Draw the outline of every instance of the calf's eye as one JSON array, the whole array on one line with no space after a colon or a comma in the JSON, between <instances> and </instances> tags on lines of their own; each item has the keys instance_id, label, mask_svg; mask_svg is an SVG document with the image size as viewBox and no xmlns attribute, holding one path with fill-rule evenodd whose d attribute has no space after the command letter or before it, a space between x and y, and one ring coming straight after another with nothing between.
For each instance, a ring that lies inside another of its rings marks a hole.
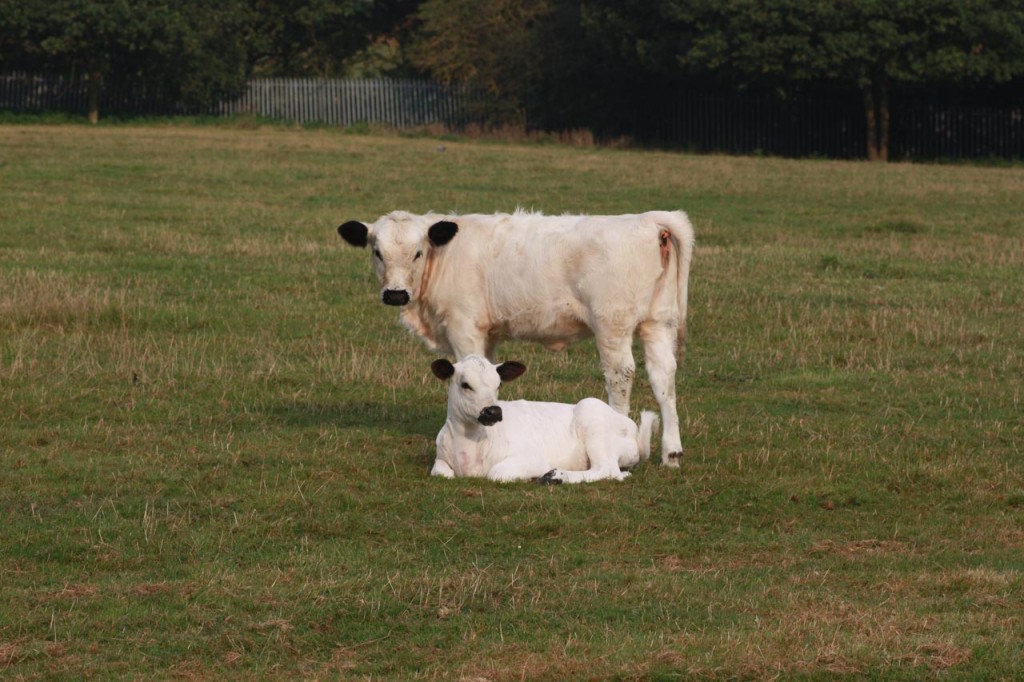
<instances>
[{"instance_id":1,"label":"calf's eye","mask_svg":"<svg viewBox=\"0 0 1024 682\"><path fill-rule=\"evenodd\" d=\"M374 249L373 254L374 252L374 256L380 260L384 260L383 259L382 255L379 249Z\"/></svg>"},{"instance_id":2,"label":"calf's eye","mask_svg":"<svg viewBox=\"0 0 1024 682\"><path fill-rule=\"evenodd\" d=\"M460 386L464 390L471 391L473 390L471 386L466 382L462 382Z\"/></svg>"}]
</instances>

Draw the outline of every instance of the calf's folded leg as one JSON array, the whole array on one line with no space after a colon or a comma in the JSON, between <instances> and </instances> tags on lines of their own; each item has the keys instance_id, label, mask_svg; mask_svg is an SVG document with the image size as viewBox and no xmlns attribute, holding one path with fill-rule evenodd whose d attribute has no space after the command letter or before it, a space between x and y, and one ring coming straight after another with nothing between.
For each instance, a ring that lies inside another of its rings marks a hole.
<instances>
[{"instance_id":1,"label":"calf's folded leg","mask_svg":"<svg viewBox=\"0 0 1024 682\"><path fill-rule=\"evenodd\" d=\"M541 477L550 470L550 466L543 458L527 455L508 457L496 464L487 472L487 478L494 481L504 482L529 480Z\"/></svg>"}]
</instances>

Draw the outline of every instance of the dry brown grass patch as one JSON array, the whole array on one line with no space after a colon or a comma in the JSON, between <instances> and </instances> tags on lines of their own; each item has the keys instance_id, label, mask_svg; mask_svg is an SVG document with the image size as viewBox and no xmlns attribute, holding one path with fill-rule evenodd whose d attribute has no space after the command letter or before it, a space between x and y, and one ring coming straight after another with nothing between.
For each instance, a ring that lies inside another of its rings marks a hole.
<instances>
[{"instance_id":1,"label":"dry brown grass patch","mask_svg":"<svg viewBox=\"0 0 1024 682\"><path fill-rule=\"evenodd\" d=\"M76 600L85 597L89 597L97 595L100 591L97 586L89 584L77 584L75 585L65 585L56 595L57 598Z\"/></svg>"},{"instance_id":2,"label":"dry brown grass patch","mask_svg":"<svg viewBox=\"0 0 1024 682\"><path fill-rule=\"evenodd\" d=\"M972 655L971 651L946 641L939 641L925 643L918 646L909 654L902 656L899 660L916 668L925 667L935 670L943 670L955 667L970 662Z\"/></svg>"},{"instance_id":3,"label":"dry brown grass patch","mask_svg":"<svg viewBox=\"0 0 1024 682\"><path fill-rule=\"evenodd\" d=\"M58 331L101 323L124 323L131 310L130 298L125 290L113 290L90 278L73 277L61 273L26 270L0 274L0 322L10 326L39 328L49 331Z\"/></svg>"},{"instance_id":4,"label":"dry brown grass patch","mask_svg":"<svg viewBox=\"0 0 1024 682\"><path fill-rule=\"evenodd\" d=\"M905 554L909 551L905 543L898 541L886 541L874 539L867 539L845 542L837 542L833 540L825 540L815 543L809 550L809 554L827 554L840 556L847 559L893 554Z\"/></svg>"}]
</instances>

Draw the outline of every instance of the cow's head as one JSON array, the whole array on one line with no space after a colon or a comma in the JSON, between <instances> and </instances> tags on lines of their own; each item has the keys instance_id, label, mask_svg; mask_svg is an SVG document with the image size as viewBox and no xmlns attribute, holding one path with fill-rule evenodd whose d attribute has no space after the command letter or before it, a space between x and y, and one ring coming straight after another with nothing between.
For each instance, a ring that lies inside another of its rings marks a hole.
<instances>
[{"instance_id":1,"label":"cow's head","mask_svg":"<svg viewBox=\"0 0 1024 682\"><path fill-rule=\"evenodd\" d=\"M471 355L454 364L445 359L435 360L431 366L432 373L442 380L449 380L448 413L449 417L463 423L478 423L486 426L490 426L502 420L502 412L498 404L498 390L501 383L513 381L526 372L526 366L521 363L513 361L495 365L480 356Z\"/></svg>"},{"instance_id":2,"label":"cow's head","mask_svg":"<svg viewBox=\"0 0 1024 682\"><path fill-rule=\"evenodd\" d=\"M382 285L381 299L384 304L401 306L417 299L420 294L428 261L433 257L432 250L448 244L458 232L458 226L453 222L432 214L423 216L396 211L382 217L370 226L357 221L348 221L338 227L338 233L345 241L354 246L371 248L374 271Z\"/></svg>"}]
</instances>

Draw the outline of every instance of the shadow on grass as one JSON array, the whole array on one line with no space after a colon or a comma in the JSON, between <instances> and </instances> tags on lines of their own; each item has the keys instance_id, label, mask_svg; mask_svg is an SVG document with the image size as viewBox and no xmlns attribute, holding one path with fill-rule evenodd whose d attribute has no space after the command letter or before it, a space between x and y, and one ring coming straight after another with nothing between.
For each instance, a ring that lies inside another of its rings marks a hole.
<instances>
[{"instance_id":1,"label":"shadow on grass","mask_svg":"<svg viewBox=\"0 0 1024 682\"><path fill-rule=\"evenodd\" d=\"M306 401L297 401L264 406L260 412L282 425L298 428L313 428L325 426L347 429L385 430L394 433L435 437L445 420L445 405L422 404L404 405L367 401L312 402Z\"/></svg>"}]
</instances>

